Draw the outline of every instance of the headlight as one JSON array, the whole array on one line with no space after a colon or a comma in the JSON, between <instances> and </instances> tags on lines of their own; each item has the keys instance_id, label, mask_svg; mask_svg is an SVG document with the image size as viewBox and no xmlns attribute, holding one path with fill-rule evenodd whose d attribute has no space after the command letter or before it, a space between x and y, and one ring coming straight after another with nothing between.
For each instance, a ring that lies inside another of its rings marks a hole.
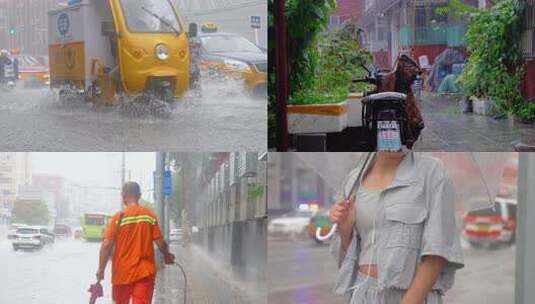
<instances>
[{"instance_id":1,"label":"headlight","mask_svg":"<svg viewBox=\"0 0 535 304\"><path fill-rule=\"evenodd\" d=\"M250 66L246 63L242 61L231 59L225 59L224 61L225 65L227 65L235 69L239 70L243 70L249 67Z\"/></svg>"},{"instance_id":2,"label":"headlight","mask_svg":"<svg viewBox=\"0 0 535 304\"><path fill-rule=\"evenodd\" d=\"M156 57L161 60L166 60L169 56L169 51L168 47L164 44L158 44L156 47Z\"/></svg>"}]
</instances>

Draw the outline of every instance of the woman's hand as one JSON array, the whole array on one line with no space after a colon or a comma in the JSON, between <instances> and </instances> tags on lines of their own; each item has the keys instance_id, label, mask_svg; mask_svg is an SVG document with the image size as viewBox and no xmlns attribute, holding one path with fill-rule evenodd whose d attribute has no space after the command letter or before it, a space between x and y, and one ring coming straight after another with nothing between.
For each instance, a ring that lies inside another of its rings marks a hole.
<instances>
[{"instance_id":1,"label":"woman's hand","mask_svg":"<svg viewBox=\"0 0 535 304\"><path fill-rule=\"evenodd\" d=\"M336 204L332 206L329 213L330 219L332 222L338 224L340 230L345 232L350 231L355 221L354 196L352 196L349 200L345 200L337 202Z\"/></svg>"},{"instance_id":2,"label":"woman's hand","mask_svg":"<svg viewBox=\"0 0 535 304\"><path fill-rule=\"evenodd\" d=\"M330 220L338 225L338 229L341 241L341 258L343 258L351 242L353 229L352 228L355 222L354 195L349 200L341 201L333 205L330 210L329 214Z\"/></svg>"},{"instance_id":3,"label":"woman's hand","mask_svg":"<svg viewBox=\"0 0 535 304\"><path fill-rule=\"evenodd\" d=\"M424 256L418 268L415 276L403 298L400 304L420 304L424 303L427 294L432 291L433 286L434 286L447 262L444 258L439 256L430 255L428 256Z\"/></svg>"}]
</instances>

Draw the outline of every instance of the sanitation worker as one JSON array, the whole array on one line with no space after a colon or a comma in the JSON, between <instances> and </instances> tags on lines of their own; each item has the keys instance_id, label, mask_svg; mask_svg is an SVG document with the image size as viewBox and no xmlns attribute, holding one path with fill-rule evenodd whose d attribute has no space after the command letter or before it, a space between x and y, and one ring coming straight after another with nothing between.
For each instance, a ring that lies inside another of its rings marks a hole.
<instances>
[{"instance_id":1,"label":"sanitation worker","mask_svg":"<svg viewBox=\"0 0 535 304\"><path fill-rule=\"evenodd\" d=\"M108 260L112 256L112 298L116 304L128 304L131 299L133 304L151 304L155 282L156 269L153 246L154 241L163 255L166 264L173 264L175 257L169 251L168 245L164 240L158 224L158 220L153 212L139 205L141 194L139 185L134 182L126 182L122 188L122 198L125 208L113 216L106 230L103 243L100 250L99 267L96 275L99 282L104 279L105 268Z\"/></svg>"}]
</instances>

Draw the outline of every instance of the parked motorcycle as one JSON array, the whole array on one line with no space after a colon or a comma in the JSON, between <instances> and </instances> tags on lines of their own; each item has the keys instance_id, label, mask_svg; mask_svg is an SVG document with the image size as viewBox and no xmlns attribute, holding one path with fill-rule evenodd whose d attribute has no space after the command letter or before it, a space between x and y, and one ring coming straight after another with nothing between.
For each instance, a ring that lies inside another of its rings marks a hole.
<instances>
[{"instance_id":1,"label":"parked motorcycle","mask_svg":"<svg viewBox=\"0 0 535 304\"><path fill-rule=\"evenodd\" d=\"M9 92L13 91L16 86L16 83L14 79L10 78L5 78L1 80L0 81L0 90L4 92Z\"/></svg>"},{"instance_id":2,"label":"parked motorcycle","mask_svg":"<svg viewBox=\"0 0 535 304\"><path fill-rule=\"evenodd\" d=\"M376 67L363 67L369 74L363 78L356 78L352 82L364 82L376 86L373 91L365 92L362 101L362 127L352 127L338 133L327 134L327 151L401 151L403 146L411 149L424 127L424 122L412 90L412 85L422 72L418 64L407 55L402 54L397 59L392 70L381 70Z\"/></svg>"}]
</instances>

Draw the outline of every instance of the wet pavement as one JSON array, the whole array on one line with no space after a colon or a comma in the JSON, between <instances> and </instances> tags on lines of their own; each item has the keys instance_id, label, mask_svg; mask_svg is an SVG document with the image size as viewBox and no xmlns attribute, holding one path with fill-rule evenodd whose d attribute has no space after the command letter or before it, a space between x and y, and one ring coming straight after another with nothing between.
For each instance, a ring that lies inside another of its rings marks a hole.
<instances>
[{"instance_id":1,"label":"wet pavement","mask_svg":"<svg viewBox=\"0 0 535 304\"><path fill-rule=\"evenodd\" d=\"M319 303L341 304L345 303L342 297L337 296L333 292L334 281L336 276L337 266L335 261L330 254L328 246L319 246L311 239L305 239L296 241L281 239L272 239L271 237L268 241L268 255L267 282L269 290L268 297L268 302L283 304L298 303L321 304Z\"/></svg>"},{"instance_id":2,"label":"wet pavement","mask_svg":"<svg viewBox=\"0 0 535 304\"><path fill-rule=\"evenodd\" d=\"M426 126L419 141L415 145L414 149L422 151L513 151L513 142L520 140L528 142L535 139L535 124L527 124L514 120L510 120L506 118L497 120L490 117L483 116L470 113L466 114L462 113L457 102L449 101L446 98L424 94L422 95L421 106Z\"/></svg>"},{"instance_id":3,"label":"wet pavement","mask_svg":"<svg viewBox=\"0 0 535 304\"><path fill-rule=\"evenodd\" d=\"M279 239L269 239L269 245L267 274L269 291L268 298L270 303L286 304L297 303L318 304L322 303L337 304L345 304L344 299L332 293L337 267L336 263L329 252L328 246L319 246L311 239L303 239L298 241ZM454 304L477 303L496 304L514 304L514 278L515 246L491 250L483 249L474 249L463 243L466 267L457 273L455 285L447 294L443 303Z\"/></svg>"},{"instance_id":4,"label":"wet pavement","mask_svg":"<svg viewBox=\"0 0 535 304\"><path fill-rule=\"evenodd\" d=\"M266 149L267 133L266 100L251 98L239 92L235 85L216 84L218 85L204 85L203 99L186 98L175 104L171 119L137 118L128 117L121 113L117 107L95 107L90 103L79 102L69 106L62 105L48 89L27 89L17 88L12 92L0 92L0 150L7 151L149 151L155 150L182 151L235 151L239 150L262 151Z\"/></svg>"},{"instance_id":5,"label":"wet pavement","mask_svg":"<svg viewBox=\"0 0 535 304\"><path fill-rule=\"evenodd\" d=\"M205 251L194 245L186 248L178 247L173 247L177 260L184 267L188 281L188 285L187 304L193 304L216 303L233 303L237 304L254 303L266 303L266 292L264 282L246 281L242 280L237 276L229 272L228 268L220 265L208 255ZM159 286L155 292L154 304L164 304L183 303L183 295L184 285L183 276L177 266L166 266L164 270L160 272L157 278Z\"/></svg>"},{"instance_id":6,"label":"wet pavement","mask_svg":"<svg viewBox=\"0 0 535 304\"><path fill-rule=\"evenodd\" d=\"M89 299L88 286L96 282L95 275L98 264L98 252L100 243L92 243L72 240L58 241L52 245L36 251L14 251L4 235L0 238L0 268L4 275L0 276L0 285L3 289L0 293L0 303L25 304L62 304L87 303ZM97 300L99 304L111 304L110 267L108 267L103 284L105 298Z\"/></svg>"}]
</instances>

